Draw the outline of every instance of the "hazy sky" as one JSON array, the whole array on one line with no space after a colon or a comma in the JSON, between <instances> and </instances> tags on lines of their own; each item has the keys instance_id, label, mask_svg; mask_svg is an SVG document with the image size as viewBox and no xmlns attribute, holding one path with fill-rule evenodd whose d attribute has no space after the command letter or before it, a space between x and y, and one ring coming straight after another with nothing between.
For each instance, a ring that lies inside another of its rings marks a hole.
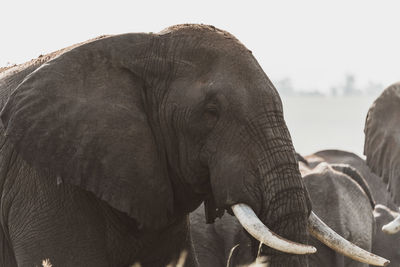
<instances>
[{"instance_id":1,"label":"hazy sky","mask_svg":"<svg viewBox=\"0 0 400 267\"><path fill-rule=\"evenodd\" d=\"M157 32L170 25L184 23L201 23L210 24L231 32L251 50L271 79L277 81L286 77L291 77L295 87L299 89L328 91L331 87L342 83L346 73L355 74L358 86L363 86L370 81L379 82L386 86L400 79L399 67L400 57L400 1L356 1L350 0L320 1L219 1L215 0L187 1L152 1L148 0L136 1L85 1L81 0L55 1L31 1L5 0L0 3L0 67L10 63L21 63L38 56L99 35L129 32Z\"/></svg>"}]
</instances>

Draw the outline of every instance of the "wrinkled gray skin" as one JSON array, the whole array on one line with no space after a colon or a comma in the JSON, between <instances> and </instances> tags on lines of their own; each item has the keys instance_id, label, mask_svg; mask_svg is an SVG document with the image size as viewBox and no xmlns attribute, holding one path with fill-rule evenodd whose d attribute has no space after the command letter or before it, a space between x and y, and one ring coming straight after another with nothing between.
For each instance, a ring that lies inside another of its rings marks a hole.
<instances>
[{"instance_id":1,"label":"wrinkled gray skin","mask_svg":"<svg viewBox=\"0 0 400 267\"><path fill-rule=\"evenodd\" d=\"M395 204L400 207L400 81L386 88L378 98L374 101L369 110L366 119L364 131L365 135L364 150L367 164L375 174L382 178L388 189Z\"/></svg>"},{"instance_id":2,"label":"wrinkled gray skin","mask_svg":"<svg viewBox=\"0 0 400 267\"><path fill-rule=\"evenodd\" d=\"M386 189L386 185L381 178L371 172L365 161L355 154L350 152L339 150L323 150L307 156L305 158L310 166L315 166L323 162L327 162L331 164L348 164L356 169L360 173L367 182L371 193L377 205L375 206L374 213L376 221L376 230L374 235L372 252L385 258L391 261L390 266L400 266L400 232L392 236L381 232L382 226L390 222L395 218L394 215L399 213L396 205Z\"/></svg>"},{"instance_id":3,"label":"wrinkled gray skin","mask_svg":"<svg viewBox=\"0 0 400 267\"><path fill-rule=\"evenodd\" d=\"M340 171L336 171L329 164L323 163L313 168L300 162L300 169L313 204L313 211L333 229L343 237L366 250L371 251L374 226L373 208L371 204L372 200L357 182L358 178L354 178ZM201 266L225 267L231 249L237 244L241 245L233 250L230 262L232 267L252 263L250 239L240 225L235 217L225 215L221 220L217 220L213 225L204 225L203 212L202 206L190 215L191 229L195 253ZM309 266L319 267L324 266L340 267L345 266L367 266L369 265L354 261L330 249L312 237L309 243L317 248L317 253L309 256ZM354 169L344 164L341 168L349 168Z\"/></svg>"},{"instance_id":4,"label":"wrinkled gray skin","mask_svg":"<svg viewBox=\"0 0 400 267\"><path fill-rule=\"evenodd\" d=\"M374 215L376 223L376 232L373 241L372 252L385 258L391 261L389 266L400 267L400 233L389 235L381 231L382 227L397 217L399 213L394 211L383 205L379 204L375 206Z\"/></svg>"},{"instance_id":5,"label":"wrinkled gray skin","mask_svg":"<svg viewBox=\"0 0 400 267\"><path fill-rule=\"evenodd\" d=\"M321 163L313 169L301 171L308 190L310 194L315 212L328 225L339 234L346 239L368 251L372 251L372 244L375 225L373 214L373 210L374 200L369 195L368 189L364 190L365 186L360 180L360 176L356 174L354 169L347 165L338 167L325 163ZM332 250L314 239L309 242L317 246L318 254L310 256L310 266L335 266L339 267L346 266L368 266L368 264L364 264L350 259Z\"/></svg>"},{"instance_id":6,"label":"wrinkled gray skin","mask_svg":"<svg viewBox=\"0 0 400 267\"><path fill-rule=\"evenodd\" d=\"M206 199L208 220L212 221L217 213L237 203L244 203L252 207L261 220L278 234L296 242L307 243L307 220L311 210L309 198L299 172L291 139L283 117L281 101L277 92L251 53L229 33L204 25L182 25L172 27L158 34L128 34L106 37L65 49L0 73L1 120L0 155L0 189L1 195L0 266L38 266L43 258L49 258L55 266L127 266L139 261L145 266L162 266L176 259L182 250L190 250L188 215ZM263 254L271 256L273 266L307 266L306 256L284 255L264 247ZM257 248L257 241L251 240L253 251ZM187 266L196 264L189 258Z\"/></svg>"}]
</instances>

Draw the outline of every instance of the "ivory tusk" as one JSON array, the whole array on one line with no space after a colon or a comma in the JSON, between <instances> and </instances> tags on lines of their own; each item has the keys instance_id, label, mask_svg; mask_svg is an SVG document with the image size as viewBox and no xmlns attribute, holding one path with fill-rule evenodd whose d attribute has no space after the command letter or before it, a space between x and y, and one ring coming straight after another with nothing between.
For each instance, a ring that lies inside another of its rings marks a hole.
<instances>
[{"instance_id":1,"label":"ivory tusk","mask_svg":"<svg viewBox=\"0 0 400 267\"><path fill-rule=\"evenodd\" d=\"M316 252L316 248L312 246L296 243L279 236L266 227L257 216L251 208L247 204L239 203L241 204L236 204L231 207L233 212L240 223L246 230L250 234L256 239L268 246L277 250L288 253L295 254L310 254Z\"/></svg>"},{"instance_id":2,"label":"ivory tusk","mask_svg":"<svg viewBox=\"0 0 400 267\"><path fill-rule=\"evenodd\" d=\"M394 220L387 224L382 227L382 231L387 234L395 234L399 232L400 230L400 215L394 219Z\"/></svg>"},{"instance_id":3,"label":"ivory tusk","mask_svg":"<svg viewBox=\"0 0 400 267\"><path fill-rule=\"evenodd\" d=\"M348 257L357 261L373 265L380 266L384 266L389 265L390 261L384 258L380 257L365 250L359 247L348 241L339 235L328 226L313 212L312 211L309 220L309 231L313 236L326 245L332 249Z\"/></svg>"}]
</instances>

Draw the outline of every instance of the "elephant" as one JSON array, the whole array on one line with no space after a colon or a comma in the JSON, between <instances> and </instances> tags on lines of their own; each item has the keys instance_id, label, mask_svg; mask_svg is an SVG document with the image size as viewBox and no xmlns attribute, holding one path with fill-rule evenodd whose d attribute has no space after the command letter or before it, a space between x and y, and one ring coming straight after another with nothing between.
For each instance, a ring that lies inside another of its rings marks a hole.
<instances>
[{"instance_id":1,"label":"elephant","mask_svg":"<svg viewBox=\"0 0 400 267\"><path fill-rule=\"evenodd\" d=\"M371 252L375 223L373 213L374 201L370 192L364 190L369 190L363 177L352 167L348 165L331 165L324 162L312 167L300 162L300 169L305 183L311 198L313 209L324 221L338 233L367 250ZM220 267L229 266L242 266L253 262L250 239L235 217L226 215L212 225L203 224L204 210L201 205L197 210L190 215L191 231L195 253L201 266L208 266ZM317 253L309 255L309 266L324 267L330 266L334 267L349 266L369 266L365 263L361 263L345 257L321 243L313 237L309 242L317 248Z\"/></svg>"},{"instance_id":2,"label":"elephant","mask_svg":"<svg viewBox=\"0 0 400 267\"><path fill-rule=\"evenodd\" d=\"M376 204L381 204L386 206L393 210L397 210L397 206L391 198L386 189L386 185L377 175L373 173L367 165L366 161L354 153L348 151L331 149L329 150L322 150L303 157L310 166L315 166L322 162L326 162L332 164L348 164L359 172L366 181L372 196Z\"/></svg>"},{"instance_id":3,"label":"elephant","mask_svg":"<svg viewBox=\"0 0 400 267\"><path fill-rule=\"evenodd\" d=\"M391 262L390 266L400 266L400 252L399 248L400 240L400 233L394 234L394 236L387 235L381 231L382 227L389 223L396 218L399 213L396 205L390 196L383 181L369 169L365 160L353 153L341 150L322 150L306 156L303 158L311 166L316 166L322 162L326 162L332 164L347 164L356 169L366 181L368 185L367 191L369 190L376 204L373 212L376 223L376 228L372 244L372 252L382 256L390 260Z\"/></svg>"},{"instance_id":4,"label":"elephant","mask_svg":"<svg viewBox=\"0 0 400 267\"><path fill-rule=\"evenodd\" d=\"M192 253L188 214L204 202L206 209L205 217L210 224L225 211L236 216L246 230L252 233L251 244L253 251L257 250L260 239L265 244L260 253L270 258L270 266L308 266L306 254L315 253L315 248L307 244L309 232L346 253L384 265L386 260L349 245L337 235L332 238L330 230L312 211L310 199L299 171L290 134L284 120L279 94L250 51L230 33L208 25L185 24L172 26L158 33L131 33L101 37L60 50L23 64L4 70L0 74L1 119L0 152L0 222L1 266L33 266L48 258L56 266L130 266L135 263L154 267L177 263L183 252L187 253L186 267L198 265Z\"/></svg>"},{"instance_id":5,"label":"elephant","mask_svg":"<svg viewBox=\"0 0 400 267\"><path fill-rule=\"evenodd\" d=\"M374 173L381 177L384 183L387 184L387 188L396 206L400 206L400 118L400 82L388 86L374 102L367 113L364 130L365 135L364 148L364 153L368 165ZM394 234L400 231L400 215L381 229L388 234Z\"/></svg>"},{"instance_id":6,"label":"elephant","mask_svg":"<svg viewBox=\"0 0 400 267\"><path fill-rule=\"evenodd\" d=\"M301 171L313 204L313 208L320 217L333 229L342 236L363 248L372 252L372 244L375 227L375 223L373 215L373 210L375 203L374 199L365 180L359 172L349 165L345 164L336 165L323 162L314 167L304 166ZM310 244L315 244L319 252L309 257L311 266L368 266L367 264L358 262L348 258L319 243L316 239L311 239Z\"/></svg>"}]
</instances>

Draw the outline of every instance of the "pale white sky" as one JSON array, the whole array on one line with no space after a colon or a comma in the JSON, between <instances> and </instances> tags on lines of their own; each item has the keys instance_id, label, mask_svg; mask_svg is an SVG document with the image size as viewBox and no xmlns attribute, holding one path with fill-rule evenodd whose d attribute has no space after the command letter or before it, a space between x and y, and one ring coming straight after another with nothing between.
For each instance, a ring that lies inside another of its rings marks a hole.
<instances>
[{"instance_id":1,"label":"pale white sky","mask_svg":"<svg viewBox=\"0 0 400 267\"><path fill-rule=\"evenodd\" d=\"M333 1L312 0L292 1L219 1L215 0L187 1L168 0L164 1L85 1L81 0L55 1L31 1L5 0L0 3L0 67L9 63L21 63L38 56L99 35L132 32L157 32L170 25L184 23L200 23L211 24L232 33L251 50L271 79L277 81L286 77L291 77L295 88L326 91L342 82L346 73L355 74L358 86L363 86L370 81L379 82L386 86L400 79L400 1L337 0Z\"/></svg>"}]
</instances>

